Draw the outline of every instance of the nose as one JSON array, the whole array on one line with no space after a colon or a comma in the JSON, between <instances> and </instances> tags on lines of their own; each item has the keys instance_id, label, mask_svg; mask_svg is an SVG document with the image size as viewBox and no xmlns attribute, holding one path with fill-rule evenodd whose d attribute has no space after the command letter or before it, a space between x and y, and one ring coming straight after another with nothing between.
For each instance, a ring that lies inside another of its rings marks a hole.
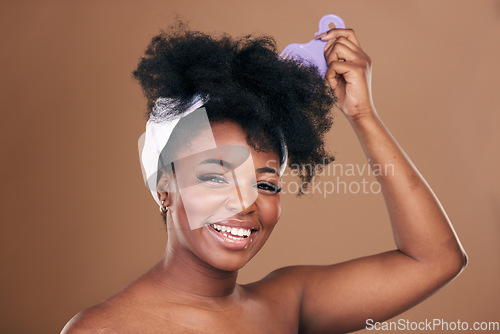
<instances>
[{"instance_id":1,"label":"nose","mask_svg":"<svg viewBox=\"0 0 500 334\"><path fill-rule=\"evenodd\" d=\"M230 193L228 198L225 203L226 209L234 213L235 214L240 212L247 211L255 206L255 202L257 198L258 194L257 190L252 184L256 182L254 177L245 178L239 177L238 178L233 175L234 183L234 187L231 187Z\"/></svg>"},{"instance_id":2,"label":"nose","mask_svg":"<svg viewBox=\"0 0 500 334\"><path fill-rule=\"evenodd\" d=\"M242 215L251 214L255 212L256 212L257 207L256 205L256 201L251 202L248 206L244 207L243 208L238 214L238 215Z\"/></svg>"},{"instance_id":3,"label":"nose","mask_svg":"<svg viewBox=\"0 0 500 334\"><path fill-rule=\"evenodd\" d=\"M251 197L245 196L241 196L241 192L239 192L239 187L235 189L235 193L226 200L225 207L227 211L231 212L231 215L242 214L247 214L252 213L256 211L256 200L254 199L252 200L253 196Z\"/></svg>"}]
</instances>

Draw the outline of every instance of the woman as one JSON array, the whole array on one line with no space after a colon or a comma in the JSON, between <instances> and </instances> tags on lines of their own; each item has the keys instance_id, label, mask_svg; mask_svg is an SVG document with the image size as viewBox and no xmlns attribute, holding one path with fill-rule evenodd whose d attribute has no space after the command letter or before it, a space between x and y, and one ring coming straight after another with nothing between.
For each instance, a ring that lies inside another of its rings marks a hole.
<instances>
[{"instance_id":1,"label":"woman","mask_svg":"<svg viewBox=\"0 0 500 334\"><path fill-rule=\"evenodd\" d=\"M383 125L373 105L370 86L371 64L352 29L332 29L320 38L327 43L324 51L328 66L325 82L315 70L278 59L273 41L267 37L253 38L248 36L236 41L226 36L216 39L201 33L187 31L182 28L155 37L134 74L141 84L148 100L148 119L171 126L169 131L157 131L158 136L168 132L166 144L152 164L158 170L152 173L146 152L153 132L146 131L142 160L146 181L159 205L168 231L167 249L163 258L153 268L119 292L100 303L77 314L63 329L64 333L343 333L365 328L368 319L383 321L417 304L458 275L466 264L466 256L442 207L422 177ZM323 136L331 126L330 109L334 104L344 113L358 137L370 164L394 165L394 173L378 176L390 216L394 236L398 249L342 263L325 266L294 266L277 269L261 280L251 284L236 284L237 273L262 247L278 221L280 214L280 177L287 160L299 175L305 188L314 175L314 169L333 160L323 146Z\"/></svg>"}]
</instances>

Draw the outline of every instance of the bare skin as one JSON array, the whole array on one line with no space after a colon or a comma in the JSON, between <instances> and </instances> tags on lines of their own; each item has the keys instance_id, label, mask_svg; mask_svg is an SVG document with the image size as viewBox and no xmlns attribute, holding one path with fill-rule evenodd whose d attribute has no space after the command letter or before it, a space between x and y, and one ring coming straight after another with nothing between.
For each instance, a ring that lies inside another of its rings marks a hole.
<instances>
[{"instance_id":1,"label":"bare skin","mask_svg":"<svg viewBox=\"0 0 500 334\"><path fill-rule=\"evenodd\" d=\"M383 321L405 311L431 295L459 274L466 264L466 256L447 216L431 189L382 123L374 107L371 95L371 61L363 51L353 31L348 29L332 29L322 40L330 42L324 50L329 67L326 79L338 98L337 105L350 122L371 164L394 164L394 174L378 176L390 217L397 249L343 263L324 266L296 266L277 269L262 280L246 285L236 284L237 272L260 250L280 217L280 195L260 191L256 201L234 217L259 225L252 243L246 250L236 251L214 247L207 228L191 230L186 226L182 200L175 191L158 194L170 209L168 219L169 237L164 257L157 265L123 290L99 304L77 314L63 329L63 333L328 333L343 333L365 328L367 319ZM214 123L213 130L217 144L230 144L247 145L244 132L235 122ZM278 160L276 152L251 152L256 169ZM274 172L257 173L257 182L278 184L279 178ZM167 177L166 184L174 184ZM270 165L278 171L279 165Z\"/></svg>"}]
</instances>

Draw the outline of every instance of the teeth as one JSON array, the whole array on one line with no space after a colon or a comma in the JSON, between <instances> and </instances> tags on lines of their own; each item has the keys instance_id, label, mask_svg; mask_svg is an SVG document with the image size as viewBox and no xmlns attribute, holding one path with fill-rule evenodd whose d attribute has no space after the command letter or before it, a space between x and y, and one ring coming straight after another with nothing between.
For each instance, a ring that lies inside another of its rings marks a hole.
<instances>
[{"instance_id":1,"label":"teeth","mask_svg":"<svg viewBox=\"0 0 500 334\"><path fill-rule=\"evenodd\" d=\"M212 224L213 228L219 232L223 232L230 233L232 237L233 236L242 237L246 237L250 236L251 232L252 232L251 229L247 229L234 227L224 226L225 225Z\"/></svg>"}]
</instances>

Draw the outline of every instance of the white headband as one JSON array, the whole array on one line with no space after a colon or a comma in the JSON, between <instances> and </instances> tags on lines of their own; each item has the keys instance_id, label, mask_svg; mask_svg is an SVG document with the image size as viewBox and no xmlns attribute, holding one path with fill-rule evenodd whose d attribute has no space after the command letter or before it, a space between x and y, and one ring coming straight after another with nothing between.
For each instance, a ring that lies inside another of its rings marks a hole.
<instances>
[{"instance_id":1,"label":"white headband","mask_svg":"<svg viewBox=\"0 0 500 334\"><path fill-rule=\"evenodd\" d=\"M161 206L157 193L157 182L158 162L162 151L169 139L175 127L181 118L188 115L204 105L208 99L203 99L200 95L195 95L189 107L183 112L177 115L171 115L171 111L179 105L179 101L171 98L157 98L150 117L146 124L146 130L139 139L138 145L142 171L145 182L156 202ZM288 155L287 149L282 132L279 128L282 155L280 163L280 169L279 174L282 176L286 167Z\"/></svg>"}]
</instances>

